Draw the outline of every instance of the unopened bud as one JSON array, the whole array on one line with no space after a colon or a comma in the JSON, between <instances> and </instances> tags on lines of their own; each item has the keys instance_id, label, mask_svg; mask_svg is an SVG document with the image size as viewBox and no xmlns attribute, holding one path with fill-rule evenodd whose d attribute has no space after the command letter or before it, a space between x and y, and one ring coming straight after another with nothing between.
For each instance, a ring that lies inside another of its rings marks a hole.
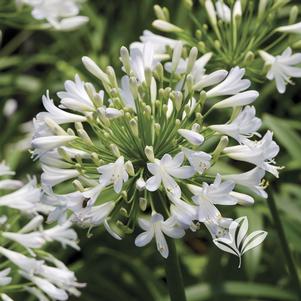
<instances>
[{"instance_id":1,"label":"unopened bud","mask_svg":"<svg viewBox=\"0 0 301 301\"><path fill-rule=\"evenodd\" d=\"M104 83L106 84L110 84L110 81L108 77L100 68L93 60L88 57L84 56L82 59L82 61L86 69L92 74L99 79Z\"/></svg>"},{"instance_id":2,"label":"unopened bud","mask_svg":"<svg viewBox=\"0 0 301 301\"><path fill-rule=\"evenodd\" d=\"M85 190L85 189L82 184L79 180L74 180L72 183L75 189L80 192L84 192Z\"/></svg>"},{"instance_id":3,"label":"unopened bud","mask_svg":"<svg viewBox=\"0 0 301 301\"><path fill-rule=\"evenodd\" d=\"M112 152L116 157L120 157L121 155L119 149L117 145L112 143L111 145L110 143L110 148Z\"/></svg>"},{"instance_id":4,"label":"unopened bud","mask_svg":"<svg viewBox=\"0 0 301 301\"><path fill-rule=\"evenodd\" d=\"M193 47L190 51L188 59L186 73L190 73L193 67L197 57L198 51L196 47Z\"/></svg>"},{"instance_id":5,"label":"unopened bud","mask_svg":"<svg viewBox=\"0 0 301 301\"><path fill-rule=\"evenodd\" d=\"M136 182L136 186L137 190L141 191L145 190L146 183L142 177L140 177Z\"/></svg>"},{"instance_id":6,"label":"unopened bud","mask_svg":"<svg viewBox=\"0 0 301 301\"><path fill-rule=\"evenodd\" d=\"M139 206L142 211L145 211L147 209L147 205L148 203L147 199L141 197L140 199L139 197Z\"/></svg>"},{"instance_id":7,"label":"unopened bud","mask_svg":"<svg viewBox=\"0 0 301 301\"><path fill-rule=\"evenodd\" d=\"M130 56L129 55L128 49L126 47L122 46L120 50L120 54L122 63L124 67L125 71L129 76L131 72Z\"/></svg>"},{"instance_id":8,"label":"unopened bud","mask_svg":"<svg viewBox=\"0 0 301 301\"><path fill-rule=\"evenodd\" d=\"M150 162L154 162L155 160L154 152L153 150L153 146L146 146L144 151L146 156Z\"/></svg>"},{"instance_id":9,"label":"unopened bud","mask_svg":"<svg viewBox=\"0 0 301 301\"><path fill-rule=\"evenodd\" d=\"M131 161L127 161L125 164L125 167L127 172L130 176L134 176L135 174L134 168L132 163Z\"/></svg>"}]
</instances>

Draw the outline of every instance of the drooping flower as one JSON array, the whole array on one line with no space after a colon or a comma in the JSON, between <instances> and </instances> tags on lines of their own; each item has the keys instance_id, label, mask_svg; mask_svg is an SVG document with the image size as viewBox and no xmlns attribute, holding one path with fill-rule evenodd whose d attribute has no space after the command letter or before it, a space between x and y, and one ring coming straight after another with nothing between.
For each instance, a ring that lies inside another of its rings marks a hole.
<instances>
[{"instance_id":1,"label":"drooping flower","mask_svg":"<svg viewBox=\"0 0 301 301\"><path fill-rule=\"evenodd\" d=\"M147 244L155 237L157 248L161 255L165 258L167 258L169 254L169 250L164 234L172 238L179 238L183 237L185 233L183 229L176 227L175 221L171 218L164 221L163 215L153 212L150 220L139 218L138 221L139 225L145 232L139 234L135 240L135 245L139 247L145 246Z\"/></svg>"}]
</instances>

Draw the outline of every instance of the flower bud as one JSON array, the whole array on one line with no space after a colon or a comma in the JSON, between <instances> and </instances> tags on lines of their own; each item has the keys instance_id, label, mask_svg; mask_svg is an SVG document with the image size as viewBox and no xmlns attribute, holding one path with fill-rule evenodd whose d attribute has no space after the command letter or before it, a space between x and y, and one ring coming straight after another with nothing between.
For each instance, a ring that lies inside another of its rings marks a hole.
<instances>
[{"instance_id":1,"label":"flower bud","mask_svg":"<svg viewBox=\"0 0 301 301\"><path fill-rule=\"evenodd\" d=\"M111 145L110 143L110 148L112 152L116 157L120 157L121 155L119 149L117 145L112 143Z\"/></svg>"},{"instance_id":2,"label":"flower bud","mask_svg":"<svg viewBox=\"0 0 301 301\"><path fill-rule=\"evenodd\" d=\"M125 164L125 167L127 172L130 176L134 176L135 174L134 168L132 163L131 161L127 161Z\"/></svg>"},{"instance_id":3,"label":"flower bud","mask_svg":"<svg viewBox=\"0 0 301 301\"><path fill-rule=\"evenodd\" d=\"M130 56L129 55L128 49L126 47L122 46L120 50L120 54L122 63L124 67L125 71L129 76L131 72Z\"/></svg>"},{"instance_id":4,"label":"flower bud","mask_svg":"<svg viewBox=\"0 0 301 301\"><path fill-rule=\"evenodd\" d=\"M182 32L183 30L179 27L175 26L175 25L163 20L155 20L152 24L155 28L164 32Z\"/></svg>"},{"instance_id":5,"label":"flower bud","mask_svg":"<svg viewBox=\"0 0 301 301\"><path fill-rule=\"evenodd\" d=\"M146 156L150 162L154 162L155 160L154 152L153 150L153 146L146 146L144 151Z\"/></svg>"},{"instance_id":6,"label":"flower bud","mask_svg":"<svg viewBox=\"0 0 301 301\"><path fill-rule=\"evenodd\" d=\"M147 199L141 197L140 199L139 197L139 206L142 211L145 211L147 208L148 203Z\"/></svg>"},{"instance_id":7,"label":"flower bud","mask_svg":"<svg viewBox=\"0 0 301 301\"><path fill-rule=\"evenodd\" d=\"M136 182L136 186L137 190L141 191L145 190L146 183L142 177L140 177Z\"/></svg>"},{"instance_id":8,"label":"flower bud","mask_svg":"<svg viewBox=\"0 0 301 301\"><path fill-rule=\"evenodd\" d=\"M93 60L86 56L85 55L82 59L82 61L86 69L92 74L106 84L110 84L110 82L109 78L100 68Z\"/></svg>"}]
</instances>

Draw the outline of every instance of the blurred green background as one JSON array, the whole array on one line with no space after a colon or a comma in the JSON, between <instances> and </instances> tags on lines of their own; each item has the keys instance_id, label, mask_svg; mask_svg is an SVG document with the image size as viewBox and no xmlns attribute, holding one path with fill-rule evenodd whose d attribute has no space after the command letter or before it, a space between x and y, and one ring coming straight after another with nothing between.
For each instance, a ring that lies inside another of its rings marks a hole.
<instances>
[{"instance_id":1,"label":"blurred green background","mask_svg":"<svg viewBox=\"0 0 301 301\"><path fill-rule=\"evenodd\" d=\"M18 104L18 110L10 116L2 116L0 120L0 160L5 159L16 171L20 178L25 178L29 174L39 174L39 166L31 160L28 150L30 139L28 132L30 125L29 121L41 110L41 96L48 88L54 98L56 92L63 89L64 80L73 78L76 73L86 77L81 61L83 55L91 56L100 66L112 65L120 71L119 58L119 48L138 39L144 29L151 29L151 23L154 18L153 5L159 3L168 7L176 24L189 26L189 19L181 1L169 1L135 0L117 1L89 0L83 6L81 14L90 17L90 23L73 32L63 32L31 30L29 24L35 23L27 9L15 13L13 0L0 0L0 23L2 34L2 44L0 50L0 111L2 111L7 100L14 98ZM223 253L214 246L207 231L203 228L196 233L188 233L182 241L176 241L180 252L188 300L192 301L211 300L269 300L298 301L296 286L286 267L286 259L282 252L279 238L266 201L258 199L254 207L230 209L226 212L229 216L247 215L250 222L250 231L254 229L264 229L270 233L262 246L252 251L244 257L242 269L237 269L237 258ZM86 232L78 229L81 240L81 252L77 253L67 250L54 250L75 270L80 281L88 283L79 299L85 301L141 301L168 300L163 266L164 260L158 254L153 244L141 249L134 246L134 236L127 238L120 242L115 240L100 229L94 229L92 238L87 238ZM271 179L269 193L274 196L298 272L301 273L301 103L300 79L295 86L289 86L285 95L278 94L273 83L258 84L254 87L260 91L261 95L255 104L259 116L263 117L264 127L274 130L275 138L282 148L276 163L286 167L281 172L280 179Z\"/></svg>"}]
</instances>

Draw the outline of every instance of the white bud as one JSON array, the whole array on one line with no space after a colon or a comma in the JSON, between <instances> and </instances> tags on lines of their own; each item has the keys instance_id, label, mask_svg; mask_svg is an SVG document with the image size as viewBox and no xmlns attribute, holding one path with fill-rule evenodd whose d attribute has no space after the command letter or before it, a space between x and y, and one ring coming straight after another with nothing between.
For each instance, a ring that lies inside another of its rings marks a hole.
<instances>
[{"instance_id":1,"label":"white bud","mask_svg":"<svg viewBox=\"0 0 301 301\"><path fill-rule=\"evenodd\" d=\"M154 162L155 158L153 148L153 146L146 146L145 149L145 154L148 159L150 162Z\"/></svg>"}]
</instances>

